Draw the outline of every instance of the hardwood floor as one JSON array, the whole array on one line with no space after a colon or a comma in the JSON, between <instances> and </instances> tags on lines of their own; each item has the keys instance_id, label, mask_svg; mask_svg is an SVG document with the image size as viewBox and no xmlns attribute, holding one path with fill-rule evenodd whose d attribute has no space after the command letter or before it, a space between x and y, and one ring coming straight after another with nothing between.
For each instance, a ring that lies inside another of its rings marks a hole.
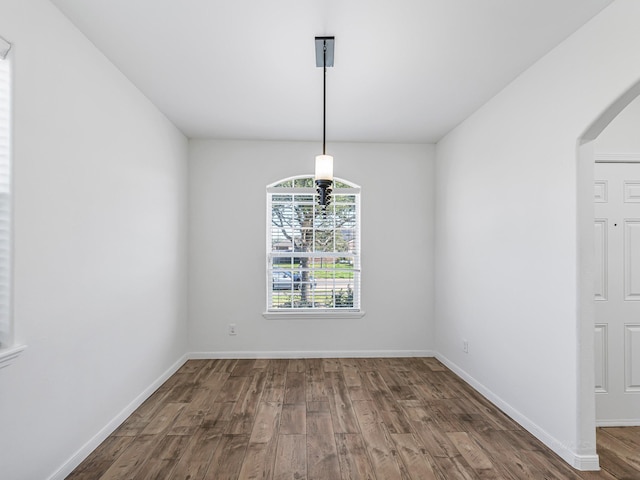
<instances>
[{"instance_id":1,"label":"hardwood floor","mask_svg":"<svg viewBox=\"0 0 640 480\"><path fill-rule=\"evenodd\" d=\"M155 479L209 480L238 479L319 479L437 480L503 479L640 479L640 429L598 429L598 446L603 470L599 472L577 472L433 358L391 358L381 359L190 360L159 389L70 475L68 480Z\"/></svg>"},{"instance_id":2,"label":"hardwood floor","mask_svg":"<svg viewBox=\"0 0 640 480\"><path fill-rule=\"evenodd\" d=\"M640 427L607 427L605 428L598 428L597 435L597 448L600 458L601 468L611 474L611 476L602 478L634 479L636 480L640 479Z\"/></svg>"}]
</instances>

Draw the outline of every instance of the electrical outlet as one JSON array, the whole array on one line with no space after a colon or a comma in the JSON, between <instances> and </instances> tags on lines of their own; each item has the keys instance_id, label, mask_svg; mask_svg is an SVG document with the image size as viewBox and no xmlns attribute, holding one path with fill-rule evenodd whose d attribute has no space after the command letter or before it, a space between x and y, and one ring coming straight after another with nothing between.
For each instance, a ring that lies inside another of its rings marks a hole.
<instances>
[{"instance_id":1,"label":"electrical outlet","mask_svg":"<svg viewBox=\"0 0 640 480\"><path fill-rule=\"evenodd\" d=\"M467 340L463 340L463 351L464 353L468 353L469 351L469 345Z\"/></svg>"},{"instance_id":2,"label":"electrical outlet","mask_svg":"<svg viewBox=\"0 0 640 480\"><path fill-rule=\"evenodd\" d=\"M228 325L228 335L233 336L233 335L237 335L236 324L233 323Z\"/></svg>"}]
</instances>

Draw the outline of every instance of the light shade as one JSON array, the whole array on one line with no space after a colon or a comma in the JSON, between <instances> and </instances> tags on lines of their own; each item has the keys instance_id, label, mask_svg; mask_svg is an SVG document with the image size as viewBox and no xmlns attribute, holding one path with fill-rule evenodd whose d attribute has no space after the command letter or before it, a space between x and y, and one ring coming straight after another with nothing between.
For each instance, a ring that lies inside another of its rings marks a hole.
<instances>
[{"instance_id":1,"label":"light shade","mask_svg":"<svg viewBox=\"0 0 640 480\"><path fill-rule=\"evenodd\" d=\"M333 157L330 155L317 155L315 165L315 180L326 180L333 181Z\"/></svg>"}]
</instances>

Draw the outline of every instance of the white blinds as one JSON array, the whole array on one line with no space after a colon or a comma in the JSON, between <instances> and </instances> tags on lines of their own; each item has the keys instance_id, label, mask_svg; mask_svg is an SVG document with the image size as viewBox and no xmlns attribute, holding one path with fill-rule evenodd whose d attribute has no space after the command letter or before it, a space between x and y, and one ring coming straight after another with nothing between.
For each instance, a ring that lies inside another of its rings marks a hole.
<instances>
[{"instance_id":1,"label":"white blinds","mask_svg":"<svg viewBox=\"0 0 640 480\"><path fill-rule=\"evenodd\" d=\"M313 188L313 177L294 177L267 188L267 260L267 283L268 287L267 310L272 312L287 310L341 310L360 311L360 188L336 181L330 205L325 208L319 207L317 194Z\"/></svg>"},{"instance_id":2,"label":"white blinds","mask_svg":"<svg viewBox=\"0 0 640 480\"><path fill-rule=\"evenodd\" d=\"M12 344L11 303L11 189L11 158L10 154L11 132L10 124L11 104L11 80L10 61L6 57L12 45L0 37L0 345L4 347Z\"/></svg>"}]
</instances>

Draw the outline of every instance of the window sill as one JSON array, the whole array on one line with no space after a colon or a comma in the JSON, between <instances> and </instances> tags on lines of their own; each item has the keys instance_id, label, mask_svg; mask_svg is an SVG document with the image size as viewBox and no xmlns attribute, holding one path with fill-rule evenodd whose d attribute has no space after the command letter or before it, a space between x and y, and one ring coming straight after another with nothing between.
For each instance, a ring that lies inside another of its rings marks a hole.
<instances>
[{"instance_id":1,"label":"window sill","mask_svg":"<svg viewBox=\"0 0 640 480\"><path fill-rule=\"evenodd\" d=\"M26 345L16 345L9 347L0 347L0 369L1 369L10 365L14 362L27 347Z\"/></svg>"},{"instance_id":2,"label":"window sill","mask_svg":"<svg viewBox=\"0 0 640 480\"><path fill-rule=\"evenodd\" d=\"M288 311L284 312L278 311L269 311L261 313L263 317L270 320L305 320L328 319L358 319L363 317L367 313L361 310L359 311Z\"/></svg>"}]
</instances>

